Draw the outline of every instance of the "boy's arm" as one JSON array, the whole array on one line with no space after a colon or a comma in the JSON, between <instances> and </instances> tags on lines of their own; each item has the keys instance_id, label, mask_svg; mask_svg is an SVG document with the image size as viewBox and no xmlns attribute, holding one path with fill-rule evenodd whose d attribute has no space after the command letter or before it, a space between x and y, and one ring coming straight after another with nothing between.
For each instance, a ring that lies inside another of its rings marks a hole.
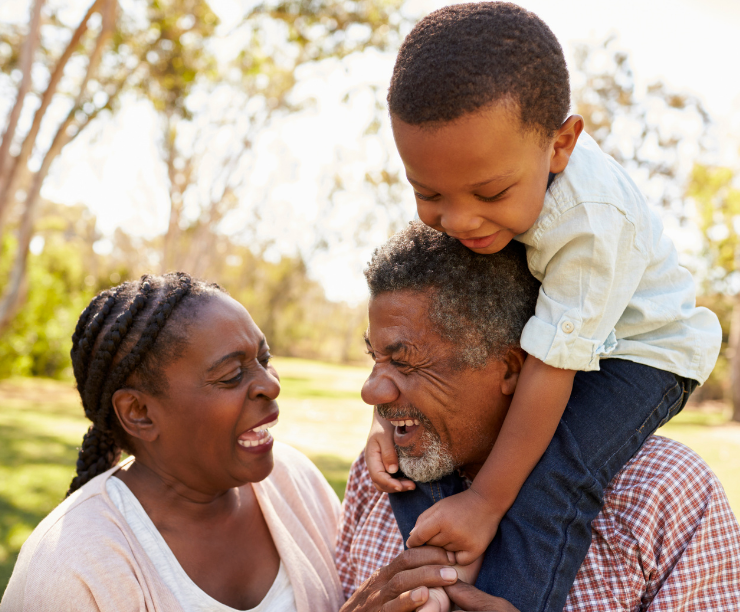
<instances>
[{"instance_id":1,"label":"boy's arm","mask_svg":"<svg viewBox=\"0 0 740 612\"><path fill-rule=\"evenodd\" d=\"M482 554L496 533L500 520L514 502L520 489L551 441L570 396L575 371L557 369L530 355L525 361L510 408L490 454L468 491L442 500L420 516L407 543L409 547L426 543L441 546L457 552L457 562L467 565Z\"/></svg>"},{"instance_id":2,"label":"boy's arm","mask_svg":"<svg viewBox=\"0 0 740 612\"><path fill-rule=\"evenodd\" d=\"M395 478L391 475L398 471L398 459L393 440L393 426L385 419L379 416L374 409L373 414L373 420L364 453L369 474L376 489L382 492L391 493L412 490L416 487L412 480Z\"/></svg>"}]
</instances>

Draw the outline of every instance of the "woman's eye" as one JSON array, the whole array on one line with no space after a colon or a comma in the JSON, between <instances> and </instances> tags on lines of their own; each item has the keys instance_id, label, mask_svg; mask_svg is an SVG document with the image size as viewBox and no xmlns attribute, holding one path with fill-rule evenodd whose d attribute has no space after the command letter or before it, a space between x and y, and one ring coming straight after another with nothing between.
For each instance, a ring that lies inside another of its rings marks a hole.
<instances>
[{"instance_id":1,"label":"woman's eye","mask_svg":"<svg viewBox=\"0 0 740 612\"><path fill-rule=\"evenodd\" d=\"M223 384L227 385L231 384L235 384L241 381L243 377L244 373L244 369L240 367L233 377L219 381Z\"/></svg>"},{"instance_id":2,"label":"woman's eye","mask_svg":"<svg viewBox=\"0 0 740 612\"><path fill-rule=\"evenodd\" d=\"M369 349L365 351L366 354L370 356L373 360L374 362L376 359L375 353L371 350Z\"/></svg>"},{"instance_id":3,"label":"woman's eye","mask_svg":"<svg viewBox=\"0 0 740 612\"><path fill-rule=\"evenodd\" d=\"M270 361L272 358L272 354L268 353L259 358L259 362L265 367Z\"/></svg>"}]
</instances>

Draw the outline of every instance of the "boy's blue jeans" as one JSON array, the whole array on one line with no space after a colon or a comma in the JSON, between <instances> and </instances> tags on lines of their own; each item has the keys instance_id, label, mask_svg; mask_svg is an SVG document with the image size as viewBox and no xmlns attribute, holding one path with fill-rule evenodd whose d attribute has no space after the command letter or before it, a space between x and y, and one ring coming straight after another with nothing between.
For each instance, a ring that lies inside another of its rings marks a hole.
<instances>
[{"instance_id":1,"label":"boy's blue jeans","mask_svg":"<svg viewBox=\"0 0 740 612\"><path fill-rule=\"evenodd\" d=\"M602 507L605 487L642 445L647 437L681 410L698 383L655 368L620 359L605 359L600 362L600 371L576 373L571 397L551 443L520 491L513 505L502 519L495 537L487 549L476 586L487 593L506 599L522 612L562 612L569 591L591 543L591 523ZM467 488L464 480L456 473L433 483L418 483L414 491L390 494L391 504L405 543L419 515L437 501Z\"/></svg>"}]
</instances>

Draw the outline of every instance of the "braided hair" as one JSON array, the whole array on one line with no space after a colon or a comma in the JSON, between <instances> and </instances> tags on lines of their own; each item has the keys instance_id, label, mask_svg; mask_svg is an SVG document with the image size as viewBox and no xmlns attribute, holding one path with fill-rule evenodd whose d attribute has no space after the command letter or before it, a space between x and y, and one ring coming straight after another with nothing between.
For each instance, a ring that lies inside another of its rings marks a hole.
<instances>
[{"instance_id":1,"label":"braided hair","mask_svg":"<svg viewBox=\"0 0 740 612\"><path fill-rule=\"evenodd\" d=\"M129 281L97 294L81 314L72 337L71 357L77 387L85 414L92 423L83 439L76 466L77 473L70 485L67 497L93 478L114 466L120 459L121 451L132 452L131 444L119 422L112 405L112 397L117 390L131 383L134 373L136 387L156 396L167 393L166 382L160 370L179 354L187 344L186 325L177 323L188 323L197 304L223 290L217 285L193 279L186 273L178 272L158 276L143 275L139 281Z\"/></svg>"}]
</instances>

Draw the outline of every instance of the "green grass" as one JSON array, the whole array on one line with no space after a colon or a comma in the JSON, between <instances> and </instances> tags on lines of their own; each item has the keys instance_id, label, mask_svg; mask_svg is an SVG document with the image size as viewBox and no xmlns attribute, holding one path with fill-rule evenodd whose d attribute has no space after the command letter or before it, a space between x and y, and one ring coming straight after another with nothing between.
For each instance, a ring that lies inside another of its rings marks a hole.
<instances>
[{"instance_id":1,"label":"green grass","mask_svg":"<svg viewBox=\"0 0 740 612\"><path fill-rule=\"evenodd\" d=\"M13 379L0 382L0 593L4 591L21 545L39 521L61 501L73 475L78 446L88 426L72 384L41 379ZM300 449L314 461L341 498L349 468L363 447L373 412L360 399L360 390L369 368L335 365L297 359L275 358L275 364L282 382L280 423L273 430L275 437ZM717 403L698 410L686 410L659 432L693 448L707 461L723 483L735 513L740 515L740 424L727 423L727 408Z\"/></svg>"}]
</instances>

